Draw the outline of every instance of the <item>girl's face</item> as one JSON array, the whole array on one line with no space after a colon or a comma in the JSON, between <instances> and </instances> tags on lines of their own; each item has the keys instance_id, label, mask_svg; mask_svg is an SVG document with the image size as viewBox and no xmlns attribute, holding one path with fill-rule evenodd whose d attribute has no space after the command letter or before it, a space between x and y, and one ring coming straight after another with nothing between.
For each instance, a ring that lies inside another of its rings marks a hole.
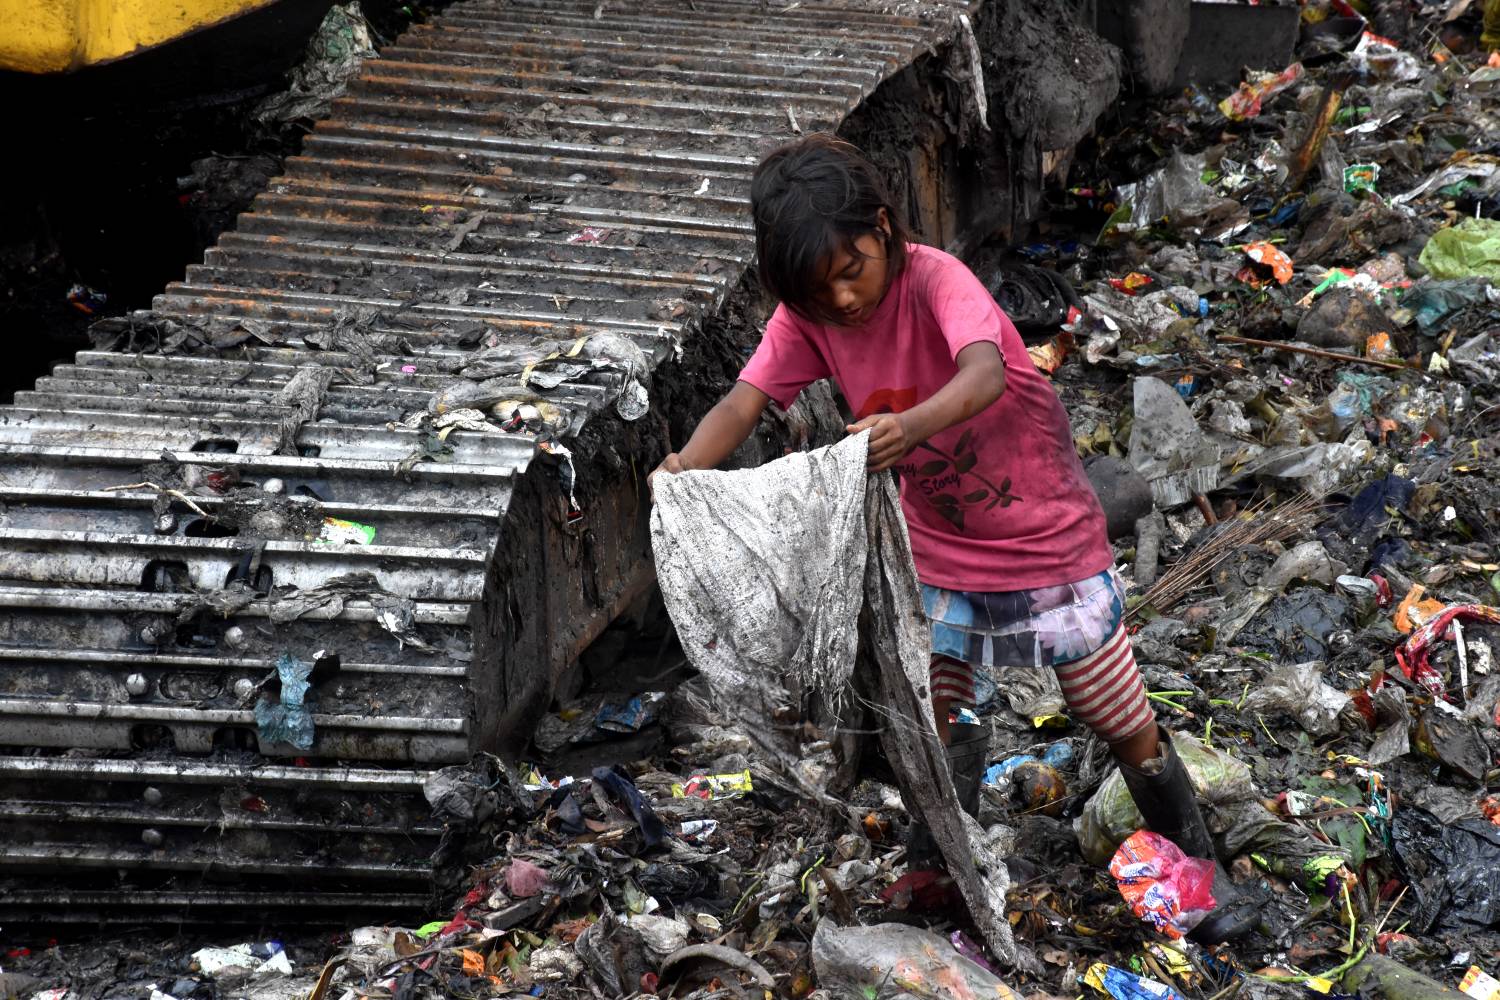
<instances>
[{"instance_id":1,"label":"girl's face","mask_svg":"<svg viewBox=\"0 0 1500 1000\"><path fill-rule=\"evenodd\" d=\"M871 233L860 236L854 241L852 249L840 246L829 256L822 285L815 297L815 303L828 322L843 327L858 327L868 320L882 300L887 289L887 239L889 235L889 224L885 210L881 209L878 222L881 234Z\"/></svg>"}]
</instances>

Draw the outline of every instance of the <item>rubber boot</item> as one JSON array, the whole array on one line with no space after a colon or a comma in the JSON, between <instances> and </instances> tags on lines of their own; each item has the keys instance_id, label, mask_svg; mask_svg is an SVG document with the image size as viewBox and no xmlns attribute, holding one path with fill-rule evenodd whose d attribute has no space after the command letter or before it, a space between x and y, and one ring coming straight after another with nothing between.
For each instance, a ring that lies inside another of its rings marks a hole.
<instances>
[{"instance_id":1,"label":"rubber boot","mask_svg":"<svg viewBox=\"0 0 1500 1000\"><path fill-rule=\"evenodd\" d=\"M960 806L964 812L977 819L979 814L980 788L987 761L989 745L989 728L982 725L954 723L950 725L950 743L946 749L953 782Z\"/></svg>"},{"instance_id":2,"label":"rubber boot","mask_svg":"<svg viewBox=\"0 0 1500 1000\"><path fill-rule=\"evenodd\" d=\"M950 727L950 742L946 749L950 771L961 810L977 819L983 773L986 767L989 742L989 732L986 726L952 723ZM908 839L907 854L909 863L915 867L921 867L938 861L939 850L927 824L919 821L913 823Z\"/></svg>"},{"instance_id":3,"label":"rubber boot","mask_svg":"<svg viewBox=\"0 0 1500 1000\"><path fill-rule=\"evenodd\" d=\"M1137 769L1121 762L1120 768L1126 784L1149 829L1167 838L1189 856L1213 861L1215 867L1212 890L1217 906L1188 936L1196 942L1213 945L1241 936L1254 929L1258 921L1258 904L1239 890L1230 879L1217 857L1213 842L1197 803L1187 769L1173 747L1169 733L1162 729L1158 756Z\"/></svg>"}]
</instances>

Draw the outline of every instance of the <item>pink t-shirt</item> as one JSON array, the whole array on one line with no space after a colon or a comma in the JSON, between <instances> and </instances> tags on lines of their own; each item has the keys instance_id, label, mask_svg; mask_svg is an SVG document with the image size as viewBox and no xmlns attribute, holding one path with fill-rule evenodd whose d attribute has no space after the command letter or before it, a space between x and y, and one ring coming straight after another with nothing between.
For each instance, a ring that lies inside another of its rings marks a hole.
<instances>
[{"instance_id":1,"label":"pink t-shirt","mask_svg":"<svg viewBox=\"0 0 1500 1000\"><path fill-rule=\"evenodd\" d=\"M1067 416L1048 380L1034 367L1014 326L964 264L938 249L910 244L907 266L862 328L843 328L810 322L779 305L740 378L788 408L804 387L826 376L834 380L859 419L875 413L904 411L930 398L957 374L956 355L975 342L996 343L1006 364L1006 389L995 405L920 444L900 465L901 493L919 578L926 584L952 590L999 592L1060 585L1083 580L1108 568L1113 562L1102 510L1077 457Z\"/></svg>"}]
</instances>

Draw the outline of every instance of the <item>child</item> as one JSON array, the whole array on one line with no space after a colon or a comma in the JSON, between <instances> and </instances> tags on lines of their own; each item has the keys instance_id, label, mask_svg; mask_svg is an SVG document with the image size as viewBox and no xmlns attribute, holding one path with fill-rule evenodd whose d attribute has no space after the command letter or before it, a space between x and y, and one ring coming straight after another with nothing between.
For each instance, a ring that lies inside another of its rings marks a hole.
<instances>
[{"instance_id":1,"label":"child","mask_svg":"<svg viewBox=\"0 0 1500 1000\"><path fill-rule=\"evenodd\" d=\"M656 473L715 468L747 439L770 401L787 408L807 384L832 376L855 413L849 432L869 431L869 470L895 469L933 639L932 692L937 728L953 759L987 749L980 727L949 727L951 705L973 702L973 667L1039 663L1056 669L1069 710L1110 744L1147 825L1196 857L1213 859L1213 846L1182 763L1154 719L1122 622L1123 600L1101 509L1076 455L1066 415L1049 382L1032 365L1017 331L974 275L954 257L911 241L875 170L852 145L818 134L772 152L755 171L751 194L760 281L781 301L734 389L706 415L682 450L666 456ZM1215 942L1248 930L1252 916L1220 866L1213 887L1219 907L1200 927L1200 936ZM954 776L965 809L976 813L982 760Z\"/></svg>"}]
</instances>

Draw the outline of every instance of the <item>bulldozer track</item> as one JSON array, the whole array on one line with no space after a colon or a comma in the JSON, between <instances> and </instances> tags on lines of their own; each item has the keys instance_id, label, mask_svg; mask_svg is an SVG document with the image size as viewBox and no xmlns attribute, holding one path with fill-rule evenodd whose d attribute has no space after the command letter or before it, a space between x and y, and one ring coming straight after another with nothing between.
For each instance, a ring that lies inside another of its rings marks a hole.
<instances>
[{"instance_id":1,"label":"bulldozer track","mask_svg":"<svg viewBox=\"0 0 1500 1000\"><path fill-rule=\"evenodd\" d=\"M341 906L407 907L426 898L429 858L442 833L421 796L427 774L494 745L496 631L497 580L523 570L501 564L514 499L548 444L564 444L676 351L737 287L754 251L746 204L753 165L769 143L835 127L883 81L950 39L964 5L676 0L617 2L463 0L407 32L372 60L246 216L144 312L124 321L119 345L81 353L0 411L0 919L148 917L190 901L204 911L262 913L293 885L310 911L342 916ZM340 672L312 692L313 746L304 750L259 739L254 701L283 653L310 660L322 649L340 654ZM541 418L441 429L420 419L475 359L490 356L512 366L488 382L541 409ZM370 544L327 544L285 526L306 515L372 526ZM337 594L301 607L333 581ZM551 468L544 489L567 493Z\"/></svg>"}]
</instances>

